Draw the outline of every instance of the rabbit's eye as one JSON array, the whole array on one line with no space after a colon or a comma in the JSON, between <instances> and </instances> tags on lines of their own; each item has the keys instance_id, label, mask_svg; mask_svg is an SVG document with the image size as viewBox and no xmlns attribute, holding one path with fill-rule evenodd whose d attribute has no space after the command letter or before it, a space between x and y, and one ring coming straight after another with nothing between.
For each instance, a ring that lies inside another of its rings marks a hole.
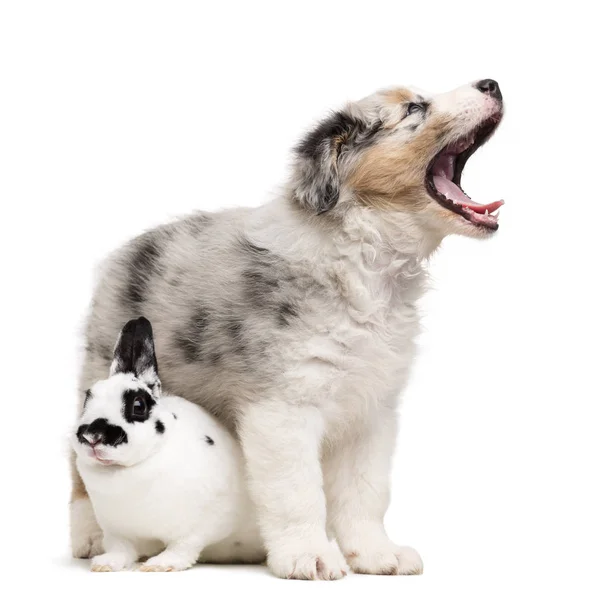
<instances>
[{"instance_id":1,"label":"rabbit's eye","mask_svg":"<svg viewBox=\"0 0 591 600\"><path fill-rule=\"evenodd\" d=\"M137 397L134 399L132 411L134 416L138 417L142 417L146 415L147 408L145 400L139 397Z\"/></svg>"}]
</instances>

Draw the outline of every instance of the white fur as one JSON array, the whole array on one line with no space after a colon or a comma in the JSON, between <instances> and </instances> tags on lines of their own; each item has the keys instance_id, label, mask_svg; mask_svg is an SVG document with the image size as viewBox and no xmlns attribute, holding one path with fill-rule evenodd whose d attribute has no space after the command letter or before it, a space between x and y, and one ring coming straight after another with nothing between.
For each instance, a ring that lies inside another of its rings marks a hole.
<instances>
[{"instance_id":1,"label":"white fur","mask_svg":"<svg viewBox=\"0 0 591 600\"><path fill-rule=\"evenodd\" d=\"M382 522L389 503L389 482L398 397L404 386L414 354L414 339L419 326L414 302L423 290L424 274L419 260L398 251L389 240L411 245L414 239L391 225L396 235L387 235L383 221L373 223L364 211L351 209L340 241L299 229L287 213L274 213L282 207L271 205L266 216L276 225L252 238L265 247L278 248L282 240L284 254L315 253L317 270L338 273L347 304L309 315L318 332L303 344L288 346L283 386L270 397L247 405L238 428L252 483L251 492L260 511L263 536L269 547L268 566L279 577L336 579L347 572L347 561L356 572L413 574L422 572L422 561L414 549L396 546L389 539ZM335 536L342 552L337 552L329 540Z\"/></svg>"},{"instance_id":2,"label":"white fur","mask_svg":"<svg viewBox=\"0 0 591 600\"><path fill-rule=\"evenodd\" d=\"M466 135L497 106L470 84L447 94L427 97L432 105L423 122L417 114L404 121L405 104L378 93L346 108L371 126L378 115L385 125L377 145L390 156L405 155L403 166L419 184L415 204L398 203L394 196L388 206L361 202L348 177L364 156L365 146L347 151L334 163L334 140L326 140L317 153L300 151L282 196L261 207L192 216L145 234L114 254L105 265L95 296L86 337L91 346L84 365L81 390L109 369L99 349L115 342L119 324L143 311L154 324L165 387L212 412L238 434L246 459L246 469L272 571L282 577L335 579L344 576L348 566L361 573L420 573L423 565L416 551L391 543L382 521L390 500L389 481L397 420L397 406L415 355L415 338L419 330L418 300L423 292L424 262L446 235L457 233L481 238L491 235L435 202L423 187L428 163L442 147ZM416 160L404 151L430 122L443 123L429 150ZM239 320L246 335L239 345L226 333L227 319ZM287 324L277 324L277 313L288 302L297 310ZM327 181L338 188L338 202L326 206ZM209 321L196 331L193 323L205 306ZM141 299L129 294L130 281L141 287ZM199 356L191 355L186 346L199 341ZM138 268L148 265L149 273L138 283ZM259 298L247 297L253 285L259 286ZM142 248L150 250L142 260Z\"/></svg>"}]
</instances>

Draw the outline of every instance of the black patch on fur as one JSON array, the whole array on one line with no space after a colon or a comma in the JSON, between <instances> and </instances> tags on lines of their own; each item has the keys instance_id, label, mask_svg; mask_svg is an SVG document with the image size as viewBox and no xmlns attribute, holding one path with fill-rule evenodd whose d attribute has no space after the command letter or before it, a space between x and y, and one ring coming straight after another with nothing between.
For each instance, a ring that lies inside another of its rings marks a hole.
<instances>
[{"instance_id":1,"label":"black patch on fur","mask_svg":"<svg viewBox=\"0 0 591 600\"><path fill-rule=\"evenodd\" d=\"M340 193L340 183L338 171L339 160L344 153L366 147L374 143L383 125L380 120L371 123L367 123L342 110L332 114L306 135L296 147L295 152L304 161L300 166L301 183L295 197L304 207L311 208L318 214L324 213L336 206Z\"/></svg>"},{"instance_id":2,"label":"black patch on fur","mask_svg":"<svg viewBox=\"0 0 591 600\"><path fill-rule=\"evenodd\" d=\"M209 358L210 364L215 365L217 365L220 361L223 355L219 352L215 352L211 354L210 353Z\"/></svg>"},{"instance_id":3,"label":"black patch on fur","mask_svg":"<svg viewBox=\"0 0 591 600\"><path fill-rule=\"evenodd\" d=\"M78 429L76 434L80 443L90 445L88 441L84 438L84 434L89 434L101 437L100 443L106 445L115 447L123 443L128 443L127 433L119 426L110 424L107 419L100 418L87 425L81 425Z\"/></svg>"},{"instance_id":4,"label":"black patch on fur","mask_svg":"<svg viewBox=\"0 0 591 600\"><path fill-rule=\"evenodd\" d=\"M258 246L253 243L245 237L241 237L239 240L239 245L251 255L254 256L268 255L270 252L268 249Z\"/></svg>"},{"instance_id":5,"label":"black patch on fur","mask_svg":"<svg viewBox=\"0 0 591 600\"><path fill-rule=\"evenodd\" d=\"M87 404L88 401L92 398L92 394L90 389L87 389L85 393L85 397L83 405L83 408L85 408Z\"/></svg>"},{"instance_id":6,"label":"black patch on fur","mask_svg":"<svg viewBox=\"0 0 591 600\"><path fill-rule=\"evenodd\" d=\"M243 335L243 322L239 319L231 319L226 325L226 330L230 338L234 352L240 354L244 354L247 350L246 341Z\"/></svg>"},{"instance_id":7,"label":"black patch on fur","mask_svg":"<svg viewBox=\"0 0 591 600\"><path fill-rule=\"evenodd\" d=\"M214 445L214 442L212 438L206 435L205 438L206 443L211 446Z\"/></svg>"},{"instance_id":8,"label":"black patch on fur","mask_svg":"<svg viewBox=\"0 0 591 600\"><path fill-rule=\"evenodd\" d=\"M244 301L256 312L267 312L272 317L277 311L279 303L283 301L286 289L294 279L288 264L282 257L275 254L268 249L256 246L244 238L239 245L246 262L245 267L241 274Z\"/></svg>"},{"instance_id":9,"label":"black patch on fur","mask_svg":"<svg viewBox=\"0 0 591 600\"><path fill-rule=\"evenodd\" d=\"M241 337L241 335L243 328L243 322L238 319L230 320L227 324L226 328L229 334L233 339L237 339Z\"/></svg>"},{"instance_id":10,"label":"black patch on fur","mask_svg":"<svg viewBox=\"0 0 591 600\"><path fill-rule=\"evenodd\" d=\"M177 332L175 338L175 342L177 346L182 352L187 363L191 363L203 360L202 352L205 333L209 323L209 311L202 309L198 309L192 315L185 329Z\"/></svg>"},{"instance_id":11,"label":"black patch on fur","mask_svg":"<svg viewBox=\"0 0 591 600\"><path fill-rule=\"evenodd\" d=\"M122 413L125 419L129 423L144 422L150 418L151 412L156 403L156 402L147 390L140 389L138 390L126 390L123 394L123 404ZM142 399L146 404L147 410L145 415L139 416L133 414L133 405L136 398Z\"/></svg>"},{"instance_id":12,"label":"black patch on fur","mask_svg":"<svg viewBox=\"0 0 591 600\"><path fill-rule=\"evenodd\" d=\"M162 434L165 432L165 427L163 423L159 420L157 420L155 424L155 429L157 433Z\"/></svg>"},{"instance_id":13,"label":"black patch on fur","mask_svg":"<svg viewBox=\"0 0 591 600\"><path fill-rule=\"evenodd\" d=\"M303 281L297 282L288 262L282 257L265 248L254 247L246 238L240 242L243 255L247 260L246 267L242 272L243 298L249 309L260 317L266 318L271 328L287 326L292 320L298 316L297 305L297 299L302 293L301 286ZM235 350L239 352L246 351L256 355L253 341L248 335L248 313L243 320L243 326L239 328L237 324L238 319L231 320L232 325L228 329L236 343ZM247 343L249 348L243 348ZM303 286L307 289L308 283Z\"/></svg>"},{"instance_id":14,"label":"black patch on fur","mask_svg":"<svg viewBox=\"0 0 591 600\"><path fill-rule=\"evenodd\" d=\"M281 327L289 326L289 321L290 317L297 317L298 313L296 309L292 303L288 302L283 302L279 305L278 314L278 322Z\"/></svg>"},{"instance_id":15,"label":"black patch on fur","mask_svg":"<svg viewBox=\"0 0 591 600\"><path fill-rule=\"evenodd\" d=\"M271 296L279 287L279 281L272 269L265 265L259 264L243 272L244 288L247 300L255 305L266 304Z\"/></svg>"},{"instance_id":16,"label":"black patch on fur","mask_svg":"<svg viewBox=\"0 0 591 600\"><path fill-rule=\"evenodd\" d=\"M328 211L333 208L336 204L338 200L340 193L339 188L335 186L334 182L328 181L325 187L324 192L322 199L322 202L318 204L317 209L317 214L322 214Z\"/></svg>"},{"instance_id":17,"label":"black patch on fur","mask_svg":"<svg viewBox=\"0 0 591 600\"><path fill-rule=\"evenodd\" d=\"M327 145L335 149L338 155L349 146L369 145L383 124L380 120L370 125L344 111L337 111L324 120L314 129L308 133L296 148L296 152L305 157L316 160L322 157Z\"/></svg>"},{"instance_id":18,"label":"black patch on fur","mask_svg":"<svg viewBox=\"0 0 591 600\"><path fill-rule=\"evenodd\" d=\"M302 139L296 148L297 153L313 160L320 158L324 152L327 142L330 143L330 140L345 133L348 129L352 129L355 125L354 120L341 112L337 112L319 124Z\"/></svg>"},{"instance_id":19,"label":"black patch on fur","mask_svg":"<svg viewBox=\"0 0 591 600\"><path fill-rule=\"evenodd\" d=\"M163 237L158 231L152 231L144 234L137 239L129 259L128 276L128 283L124 295L125 303L129 305L137 312L138 307L146 299L146 295L150 280L153 275L158 269L160 258L164 250Z\"/></svg>"},{"instance_id":20,"label":"black patch on fur","mask_svg":"<svg viewBox=\"0 0 591 600\"><path fill-rule=\"evenodd\" d=\"M175 420L178 419L177 415L174 413L172 413L173 416Z\"/></svg>"}]
</instances>

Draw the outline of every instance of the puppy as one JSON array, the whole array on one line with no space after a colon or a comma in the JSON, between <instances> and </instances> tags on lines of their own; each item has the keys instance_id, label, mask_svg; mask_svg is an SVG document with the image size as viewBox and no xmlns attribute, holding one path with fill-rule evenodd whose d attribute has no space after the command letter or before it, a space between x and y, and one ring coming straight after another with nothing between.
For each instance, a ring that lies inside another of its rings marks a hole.
<instances>
[{"instance_id":1,"label":"puppy","mask_svg":"<svg viewBox=\"0 0 591 600\"><path fill-rule=\"evenodd\" d=\"M449 233L487 239L497 230L500 201L481 206L461 190L461 175L468 158L495 132L504 110L499 84L488 78L436 96L404 88L385 89L333 113L303 137L295 149L292 172L281 197L257 208L195 214L140 235L106 260L94 297L86 331L86 353L79 394L108 373L112 347L122 324L141 313L149 316L159 340L162 383L170 392L201 404L236 434L244 452L251 493L256 504L271 571L279 577L338 579L349 567L356 573L420 574L423 562L415 551L392 543L382 522L390 500L389 477L397 424L396 407L412 366L419 323L416 304L424 289L423 262ZM101 534L82 482L74 469L71 528L74 556L90 556L101 551Z\"/></svg>"}]
</instances>

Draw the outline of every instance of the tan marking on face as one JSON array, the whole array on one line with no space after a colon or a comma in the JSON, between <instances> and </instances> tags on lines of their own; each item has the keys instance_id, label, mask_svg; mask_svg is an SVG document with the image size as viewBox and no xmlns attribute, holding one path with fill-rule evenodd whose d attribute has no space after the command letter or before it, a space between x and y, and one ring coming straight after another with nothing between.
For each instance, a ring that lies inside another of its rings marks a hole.
<instances>
[{"instance_id":1,"label":"tan marking on face","mask_svg":"<svg viewBox=\"0 0 591 600\"><path fill-rule=\"evenodd\" d=\"M412 139L397 144L396 137L388 138L364 152L346 182L355 193L362 204L382 209L397 208L415 212L421 210L431 201L425 189L425 178L428 165L442 146L442 142L452 120L450 116L438 115L429 115L425 124Z\"/></svg>"},{"instance_id":2,"label":"tan marking on face","mask_svg":"<svg viewBox=\"0 0 591 600\"><path fill-rule=\"evenodd\" d=\"M415 94L414 94L409 90L402 88L397 88L392 90L388 90L383 93L384 98L390 103L399 104L410 102L415 98Z\"/></svg>"}]
</instances>

